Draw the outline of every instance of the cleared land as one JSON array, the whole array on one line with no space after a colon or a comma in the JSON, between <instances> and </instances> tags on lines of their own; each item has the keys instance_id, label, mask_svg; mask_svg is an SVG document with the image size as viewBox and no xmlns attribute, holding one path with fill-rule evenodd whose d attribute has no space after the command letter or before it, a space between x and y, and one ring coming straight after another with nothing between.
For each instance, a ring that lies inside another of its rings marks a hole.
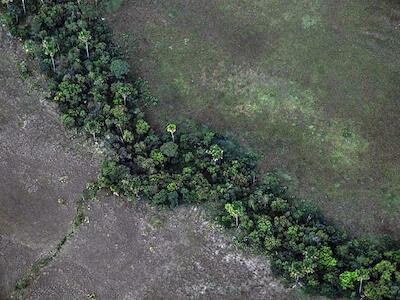
<instances>
[{"instance_id":1,"label":"cleared land","mask_svg":"<svg viewBox=\"0 0 400 300\"><path fill-rule=\"evenodd\" d=\"M83 299L91 292L95 292L99 299L255 299L294 299L293 290L285 289L273 279L265 258L240 254L206 219L203 211L189 208L180 208L172 212L162 212L144 207L127 207L115 199L103 200L99 203L91 204L88 214L89 223L83 226L75 236L66 244L58 258L43 273L29 290L28 299Z\"/></svg>"},{"instance_id":2,"label":"cleared land","mask_svg":"<svg viewBox=\"0 0 400 300\"><path fill-rule=\"evenodd\" d=\"M269 265L265 258L244 254L234 247L229 239L205 217L202 210L182 207L174 211L160 211L141 204L131 208L119 200L109 197L102 197L100 202L85 203L87 217L74 236L68 239L54 259L40 269L32 283L23 293L25 299L87 299L92 292L100 299L286 299L297 297L291 289L285 289L271 274ZM75 214L75 204L85 185L97 172L99 158L80 140L71 138L58 121L54 109L43 101L44 96L37 82L21 80L15 64L22 58L19 46L0 33L0 79L2 83L0 93L0 299L6 299L14 289L16 281L41 259L49 256L66 234Z\"/></svg>"},{"instance_id":3,"label":"cleared land","mask_svg":"<svg viewBox=\"0 0 400 300\"><path fill-rule=\"evenodd\" d=\"M400 238L400 150L399 128L400 96L399 74L400 66L400 7L393 1L274 1L220 0L216 1L190 0L139 1L125 1L122 8L107 18L120 44L124 46L133 70L150 81L152 91L160 100L160 105L148 111L155 124L162 128L166 121L184 116L194 118L251 146L262 156L261 167L265 170L275 169L283 173L295 193L311 200L323 209L327 216L356 234L388 234L396 238Z\"/></svg>"},{"instance_id":4,"label":"cleared land","mask_svg":"<svg viewBox=\"0 0 400 300\"><path fill-rule=\"evenodd\" d=\"M61 124L57 123L57 116L44 102L44 94L33 89L32 83L20 80L16 65L20 46L10 42L0 33L0 83L0 196L0 299L4 299L9 292L13 290L17 279L37 260L43 257L54 248L66 233L75 213L75 202L80 196L86 182L92 178L95 170L93 157L90 153L78 151L72 144Z\"/></svg>"}]
</instances>

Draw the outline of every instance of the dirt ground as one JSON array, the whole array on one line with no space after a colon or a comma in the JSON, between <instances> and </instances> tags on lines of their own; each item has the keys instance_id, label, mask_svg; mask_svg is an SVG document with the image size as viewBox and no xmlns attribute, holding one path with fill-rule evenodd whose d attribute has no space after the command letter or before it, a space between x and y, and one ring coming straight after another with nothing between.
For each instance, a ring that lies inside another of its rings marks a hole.
<instances>
[{"instance_id":1,"label":"dirt ground","mask_svg":"<svg viewBox=\"0 0 400 300\"><path fill-rule=\"evenodd\" d=\"M399 85L400 55L400 6L394 1L374 1L310 0L306 1L200 0L147 0L143 1L125 1L120 10L107 16L109 23L114 29L118 42L126 52L133 70L133 76L142 76L149 80L152 91L160 99L160 105L147 111L155 124L161 129L166 122L184 116L196 119L258 151L262 159L260 165L263 170L277 170L288 180L294 194L299 194L319 205L328 217L357 235L388 234L396 238L400 238L400 139L398 133L400 126Z\"/></svg>"},{"instance_id":2,"label":"dirt ground","mask_svg":"<svg viewBox=\"0 0 400 300\"><path fill-rule=\"evenodd\" d=\"M38 84L42 81L22 80L15 66L22 56L19 45L0 33L0 180L0 299L8 299L15 287L16 281L29 273L33 266L39 266L30 285L26 289L14 294L25 299L87 299L94 295L99 299L293 299L302 296L291 289L285 289L272 275L266 258L243 254L222 231L206 218L203 211L195 208L183 207L173 211L164 211L150 208L142 203L135 207L129 207L118 199L103 196L99 202L85 202L85 221L60 249L55 257L43 266L38 265L39 260L48 257L65 236L75 215L76 204L86 183L96 175L99 159L84 140L75 138L60 125L54 108L45 102L43 92Z\"/></svg>"},{"instance_id":3,"label":"dirt ground","mask_svg":"<svg viewBox=\"0 0 400 300\"><path fill-rule=\"evenodd\" d=\"M291 289L285 289L271 277L269 267L264 258L241 254L230 243L206 218L203 211L195 208L180 208L172 212L153 210L146 206L128 207L115 199L109 198L89 205L88 221L71 240L67 242L57 260L48 267L29 290L27 299L84 299L87 294L93 292L101 299L272 299L294 299Z\"/></svg>"},{"instance_id":4,"label":"dirt ground","mask_svg":"<svg viewBox=\"0 0 400 300\"><path fill-rule=\"evenodd\" d=\"M43 93L34 89L32 84L19 78L16 66L21 46L11 42L2 35L0 42L0 158L0 300L14 288L16 281L30 265L53 249L65 234L75 213L75 202L81 193L86 181L93 177L97 165L92 154L80 151L74 146L61 125L57 121L57 115L45 104Z\"/></svg>"}]
</instances>

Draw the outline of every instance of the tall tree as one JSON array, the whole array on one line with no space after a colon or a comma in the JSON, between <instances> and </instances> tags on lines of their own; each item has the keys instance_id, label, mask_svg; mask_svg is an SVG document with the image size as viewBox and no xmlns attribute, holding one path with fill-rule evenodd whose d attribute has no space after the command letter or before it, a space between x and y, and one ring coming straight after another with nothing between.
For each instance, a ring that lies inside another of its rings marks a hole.
<instances>
[{"instance_id":1,"label":"tall tree","mask_svg":"<svg viewBox=\"0 0 400 300\"><path fill-rule=\"evenodd\" d=\"M176 131L176 125L171 123L167 125L166 129L167 133L168 131L171 135L173 143L175 141L174 134Z\"/></svg>"},{"instance_id":2,"label":"tall tree","mask_svg":"<svg viewBox=\"0 0 400 300\"><path fill-rule=\"evenodd\" d=\"M245 212L243 204L241 201L235 201L232 203L226 203L224 207L225 209L231 217L235 218L235 223L237 228L239 225L239 217L243 216Z\"/></svg>"},{"instance_id":3,"label":"tall tree","mask_svg":"<svg viewBox=\"0 0 400 300\"><path fill-rule=\"evenodd\" d=\"M54 39L50 38L47 38L43 40L42 45L45 55L50 56L52 63L54 73L56 70L55 66L55 62L54 58L57 51L56 43L55 43Z\"/></svg>"},{"instance_id":4,"label":"tall tree","mask_svg":"<svg viewBox=\"0 0 400 300\"><path fill-rule=\"evenodd\" d=\"M137 92L136 91L133 87L132 84L126 83L118 82L112 85L112 90L114 94L117 98L118 99L122 98L125 106L127 105L127 98L133 94Z\"/></svg>"},{"instance_id":5,"label":"tall tree","mask_svg":"<svg viewBox=\"0 0 400 300\"><path fill-rule=\"evenodd\" d=\"M78 36L79 41L83 44L85 45L85 46L87 57L88 58L90 57L89 50L89 42L91 39L91 35L89 31L84 29L82 30L81 30Z\"/></svg>"}]
</instances>

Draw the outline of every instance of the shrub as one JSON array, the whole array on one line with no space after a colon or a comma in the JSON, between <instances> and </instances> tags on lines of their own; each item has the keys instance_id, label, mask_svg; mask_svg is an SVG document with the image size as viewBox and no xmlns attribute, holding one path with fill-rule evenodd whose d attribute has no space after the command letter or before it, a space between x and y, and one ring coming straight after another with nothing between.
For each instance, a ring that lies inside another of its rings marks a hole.
<instances>
[{"instance_id":1,"label":"shrub","mask_svg":"<svg viewBox=\"0 0 400 300\"><path fill-rule=\"evenodd\" d=\"M141 119L139 119L136 124L136 131L137 133L142 135L147 133L148 132L150 128L149 124L145 121Z\"/></svg>"},{"instance_id":2,"label":"shrub","mask_svg":"<svg viewBox=\"0 0 400 300\"><path fill-rule=\"evenodd\" d=\"M172 142L167 142L162 145L160 149L162 153L166 156L170 158L175 157L177 156L178 150L178 145Z\"/></svg>"},{"instance_id":3,"label":"shrub","mask_svg":"<svg viewBox=\"0 0 400 300\"><path fill-rule=\"evenodd\" d=\"M110 69L111 73L118 79L122 79L123 78L129 73L129 65L126 61L119 59L115 59L111 61Z\"/></svg>"}]
</instances>

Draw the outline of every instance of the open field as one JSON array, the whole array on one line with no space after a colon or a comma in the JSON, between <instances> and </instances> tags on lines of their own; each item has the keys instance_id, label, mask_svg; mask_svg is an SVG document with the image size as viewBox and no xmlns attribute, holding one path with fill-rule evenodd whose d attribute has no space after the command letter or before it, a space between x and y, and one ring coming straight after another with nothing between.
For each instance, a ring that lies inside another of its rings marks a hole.
<instances>
[{"instance_id":1,"label":"open field","mask_svg":"<svg viewBox=\"0 0 400 300\"><path fill-rule=\"evenodd\" d=\"M249 145L260 153L262 170L278 170L286 177L294 193L299 193L322 208L326 215L355 234L388 234L396 238L400 238L400 154L399 81L400 59L400 7L393 1L311 1L184 0L144 1L125 1L120 10L107 17L117 38L129 57L132 70L149 80L152 91L160 100L160 104L148 112L156 125L161 126L168 120L185 116L196 119Z\"/></svg>"}]
</instances>

